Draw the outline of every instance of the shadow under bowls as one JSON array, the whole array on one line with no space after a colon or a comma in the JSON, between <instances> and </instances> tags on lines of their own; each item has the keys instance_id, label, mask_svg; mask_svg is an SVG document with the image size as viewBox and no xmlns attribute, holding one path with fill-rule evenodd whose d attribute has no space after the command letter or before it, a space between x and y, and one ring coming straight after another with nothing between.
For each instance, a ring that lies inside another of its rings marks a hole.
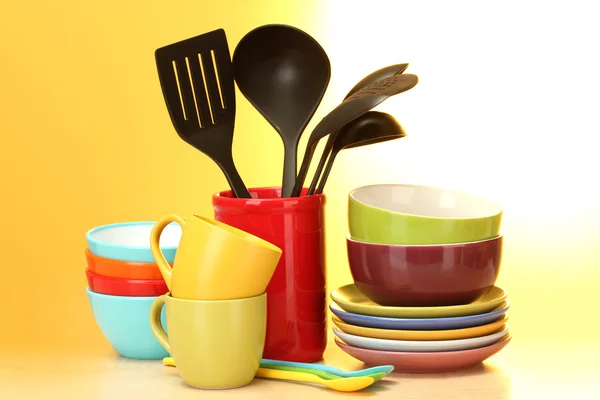
<instances>
[{"instance_id":1,"label":"shadow under bowls","mask_svg":"<svg viewBox=\"0 0 600 400\"><path fill-rule=\"evenodd\" d=\"M363 242L347 237L347 251L351 273L358 290L375 303L385 306L447 306L471 303L491 288L495 283L499 273L502 257L503 235L494 238L476 242L436 245L388 245Z\"/></svg>"}]
</instances>

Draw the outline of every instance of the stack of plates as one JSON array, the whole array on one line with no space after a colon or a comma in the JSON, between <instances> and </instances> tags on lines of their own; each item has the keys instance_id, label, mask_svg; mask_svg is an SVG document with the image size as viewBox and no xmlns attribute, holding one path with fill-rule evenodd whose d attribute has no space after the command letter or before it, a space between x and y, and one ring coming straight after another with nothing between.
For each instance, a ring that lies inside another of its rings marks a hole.
<instances>
[{"instance_id":1,"label":"stack of plates","mask_svg":"<svg viewBox=\"0 0 600 400\"><path fill-rule=\"evenodd\" d=\"M423 373L450 372L475 366L503 349L511 339L508 329L508 315L509 303L505 290L495 286L478 299L467 304L448 306L420 307L403 307L381 306L371 301L358 290L355 285L351 284L339 288L331 293L335 342L347 354L370 365L393 365L396 372Z\"/></svg>"}]
</instances>

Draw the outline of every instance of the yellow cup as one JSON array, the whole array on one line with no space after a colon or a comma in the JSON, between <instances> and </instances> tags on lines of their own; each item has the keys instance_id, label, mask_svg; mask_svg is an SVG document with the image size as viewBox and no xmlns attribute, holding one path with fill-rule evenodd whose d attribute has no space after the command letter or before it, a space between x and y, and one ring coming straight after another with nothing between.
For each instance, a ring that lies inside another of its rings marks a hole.
<instances>
[{"instance_id":1,"label":"yellow cup","mask_svg":"<svg viewBox=\"0 0 600 400\"><path fill-rule=\"evenodd\" d=\"M150 324L153 332L159 342L171 355L184 382L191 387L205 389L224 389L241 387L250 383L254 378L260 365L266 336L266 293L249 298L229 300L188 300L175 298L168 293L159 297L153 302L150 312ZM166 320L169 331L167 335L160 322L162 306L166 304Z\"/></svg>"},{"instance_id":2,"label":"yellow cup","mask_svg":"<svg viewBox=\"0 0 600 400\"><path fill-rule=\"evenodd\" d=\"M155 224L151 233L151 250L167 286L174 298L201 300L220 300L253 297L265 292L281 256L283 250L270 243L246 232L221 222L194 214L189 220L170 213ZM182 233L173 264L172 269L160 249L159 240L162 232L172 221L181 225Z\"/></svg>"}]
</instances>

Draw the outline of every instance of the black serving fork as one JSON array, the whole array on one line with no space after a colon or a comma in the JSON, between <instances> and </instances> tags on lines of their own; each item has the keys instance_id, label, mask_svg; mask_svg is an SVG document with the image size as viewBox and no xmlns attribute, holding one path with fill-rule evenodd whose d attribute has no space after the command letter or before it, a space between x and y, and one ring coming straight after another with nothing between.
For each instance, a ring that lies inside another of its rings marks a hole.
<instances>
[{"instance_id":1,"label":"black serving fork","mask_svg":"<svg viewBox=\"0 0 600 400\"><path fill-rule=\"evenodd\" d=\"M162 91L171 120L178 135L186 142L211 158L222 170L235 196L239 198L252 198L235 166L232 153L232 149L236 109L234 75L227 38L223 29L219 29L157 49L155 53L155 57Z\"/></svg>"}]
</instances>

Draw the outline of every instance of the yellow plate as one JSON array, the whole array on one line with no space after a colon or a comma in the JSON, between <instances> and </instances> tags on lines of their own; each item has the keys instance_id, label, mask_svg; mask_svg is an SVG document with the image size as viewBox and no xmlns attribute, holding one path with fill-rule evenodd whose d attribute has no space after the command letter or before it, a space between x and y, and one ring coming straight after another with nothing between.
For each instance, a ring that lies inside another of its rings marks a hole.
<instances>
[{"instance_id":1,"label":"yellow plate","mask_svg":"<svg viewBox=\"0 0 600 400\"><path fill-rule=\"evenodd\" d=\"M341 287L333 291L330 296L333 301L346 311L352 313L374 316L394 318L428 318L453 317L480 314L488 312L492 310L503 302L507 297L507 293L501 288L494 286L487 292L471 303L462 305L426 307L402 307L382 306L375 303L370 300L359 291L354 284L350 284Z\"/></svg>"},{"instance_id":2,"label":"yellow plate","mask_svg":"<svg viewBox=\"0 0 600 400\"><path fill-rule=\"evenodd\" d=\"M337 328L346 333L358 336L383 339L398 340L430 341L464 339L488 335L493 333L503 328L509 317L505 313L499 320L489 324L474 327L448 330L401 330L387 329L371 328L347 324L334 315L332 320Z\"/></svg>"}]
</instances>

